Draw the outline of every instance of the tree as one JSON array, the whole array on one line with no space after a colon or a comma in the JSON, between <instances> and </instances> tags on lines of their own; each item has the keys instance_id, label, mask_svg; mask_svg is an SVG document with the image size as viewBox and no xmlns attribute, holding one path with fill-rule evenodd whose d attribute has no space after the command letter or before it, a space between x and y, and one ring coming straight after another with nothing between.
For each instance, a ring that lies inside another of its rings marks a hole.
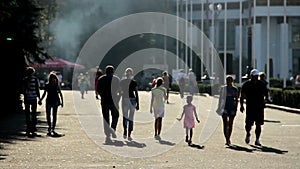
<instances>
[{"instance_id":1,"label":"tree","mask_svg":"<svg viewBox=\"0 0 300 169\"><path fill-rule=\"evenodd\" d=\"M5 89L9 94L8 98L6 98L7 106L9 106L9 114L13 111L19 111L20 105L20 87L21 81L24 76L25 69L28 65L30 63L36 62L43 63L46 59L51 57L46 53L41 45L41 37L39 33L39 29L43 8L38 4L38 0L0 0L0 51L8 61L9 65L12 66L14 71L12 73L10 68L7 73L8 74L6 79L10 79L7 83L13 83L16 85L7 85L7 88Z\"/></svg>"}]
</instances>

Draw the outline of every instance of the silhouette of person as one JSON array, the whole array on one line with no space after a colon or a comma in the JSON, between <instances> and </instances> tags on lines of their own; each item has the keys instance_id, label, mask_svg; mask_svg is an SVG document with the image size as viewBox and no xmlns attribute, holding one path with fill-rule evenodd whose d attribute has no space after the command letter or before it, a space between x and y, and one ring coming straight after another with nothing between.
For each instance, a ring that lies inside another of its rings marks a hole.
<instances>
[{"instance_id":1,"label":"silhouette of person","mask_svg":"<svg viewBox=\"0 0 300 169\"><path fill-rule=\"evenodd\" d=\"M42 100L46 97L46 118L48 126L48 131L47 135L51 136L53 133L53 135L57 135L57 132L56 134L55 130L57 119L57 115L58 107L60 104L62 108L63 106L63 97L59 83L59 80L56 74L52 72L51 72L49 76L48 80L45 85L44 91L41 98L38 102L39 105L42 105ZM51 118L51 110L52 112L52 121ZM46 95L46 93L47 94L47 98Z\"/></svg>"},{"instance_id":2,"label":"silhouette of person","mask_svg":"<svg viewBox=\"0 0 300 169\"><path fill-rule=\"evenodd\" d=\"M259 73L260 72L256 69L252 69L250 73L250 75L251 79L248 80L243 83L241 88L240 107L240 111L243 113L245 109L244 108L243 103L244 105L244 98L246 101L246 114L245 125L246 135L245 142L249 145L251 133L250 135L250 133L251 129L255 122L256 127L255 132L256 138L255 145L261 146L260 139L261 131L261 127L264 123L264 114L265 102L265 98L268 97L268 90L266 86L263 82L258 79Z\"/></svg>"},{"instance_id":3,"label":"silhouette of person","mask_svg":"<svg viewBox=\"0 0 300 169\"><path fill-rule=\"evenodd\" d=\"M118 121L119 115L119 110L120 90L120 79L118 76L114 75L114 67L111 65L107 65L105 70L105 74L99 78L97 86L97 91L99 94L101 98L101 105L103 118L104 132L106 136L106 141L109 141L110 137L116 138L116 134L115 133ZM112 120L111 125L110 123L110 119L109 115L111 114Z\"/></svg>"},{"instance_id":4,"label":"silhouette of person","mask_svg":"<svg viewBox=\"0 0 300 169\"><path fill-rule=\"evenodd\" d=\"M37 128L36 129L37 121L37 104L38 100L36 99L40 99L40 92L39 87L40 87L38 78L35 75L35 69L32 67L27 67L26 72L26 76L23 80L22 87L22 93L24 96L25 115L26 127L26 133L27 137L36 136Z\"/></svg>"}]
</instances>

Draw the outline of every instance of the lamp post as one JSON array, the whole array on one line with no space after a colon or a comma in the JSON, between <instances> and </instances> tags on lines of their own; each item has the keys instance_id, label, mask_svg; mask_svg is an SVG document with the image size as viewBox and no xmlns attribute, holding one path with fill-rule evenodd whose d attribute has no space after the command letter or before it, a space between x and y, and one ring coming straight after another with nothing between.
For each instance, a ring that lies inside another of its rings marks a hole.
<instances>
[{"instance_id":1,"label":"lamp post","mask_svg":"<svg viewBox=\"0 0 300 169\"><path fill-rule=\"evenodd\" d=\"M215 26L214 21L216 16L217 17L220 13L222 9L222 5L220 4L216 4L213 3L209 4L209 10L211 13L212 18L211 23L211 38L212 42L211 51L211 76L215 76L213 75L214 69L214 54L215 38Z\"/></svg>"}]
</instances>

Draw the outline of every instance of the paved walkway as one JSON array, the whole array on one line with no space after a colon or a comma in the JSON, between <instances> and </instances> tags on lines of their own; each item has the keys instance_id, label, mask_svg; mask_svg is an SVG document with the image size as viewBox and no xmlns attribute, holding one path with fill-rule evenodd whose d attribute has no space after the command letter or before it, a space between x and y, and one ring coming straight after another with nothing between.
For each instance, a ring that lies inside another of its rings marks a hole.
<instances>
[{"instance_id":1,"label":"paved walkway","mask_svg":"<svg viewBox=\"0 0 300 169\"><path fill-rule=\"evenodd\" d=\"M182 123L175 119L181 112L185 101L180 99L179 95L172 93L170 97L170 104L166 104L166 115L163 121L163 127L160 139L154 139L153 134L153 116L149 112L149 92L140 92L141 102L141 110L136 112L133 136L133 141L122 138L122 118L120 117L117 130L117 138L112 138L112 142L105 142L102 126L102 118L100 112L99 100L96 100L92 91L87 94L85 99L81 99L79 92L63 91L65 102L65 107L59 109L57 127L57 132L61 134L60 138L46 136L47 130L44 107L39 107L38 123L38 137L29 138L24 135L24 114L14 114L0 118L0 168L71 168L186 168L300 168L300 119L298 114L271 108L266 108L266 119L262 135L262 147L253 146L254 138L254 132L249 145L244 143L244 114L239 112L235 120L232 141L233 145L229 147L224 145L225 142L223 138L221 120L214 112L217 99L209 96L196 96L194 102L197 106L198 113L201 121L194 130L193 146L188 146L183 140L185 135Z\"/></svg>"}]
</instances>

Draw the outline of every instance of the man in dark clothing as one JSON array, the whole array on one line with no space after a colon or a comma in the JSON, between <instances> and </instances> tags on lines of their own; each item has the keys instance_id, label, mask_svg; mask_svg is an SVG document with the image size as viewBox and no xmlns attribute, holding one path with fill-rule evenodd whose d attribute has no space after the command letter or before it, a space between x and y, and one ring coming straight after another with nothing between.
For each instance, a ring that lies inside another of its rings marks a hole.
<instances>
[{"instance_id":1,"label":"man in dark clothing","mask_svg":"<svg viewBox=\"0 0 300 169\"><path fill-rule=\"evenodd\" d=\"M256 128L255 130L256 138L255 145L261 146L260 140L259 140L261 133L261 127L264 123L264 117L265 99L268 95L268 90L266 86L262 81L258 80L259 72L257 69L253 69L250 73L251 79L247 80L242 86L241 90L240 105L240 110L243 114L244 109L243 102L244 104L244 99L246 99L246 116L245 125L246 135L245 142L248 144L250 141L250 132L252 127L255 121Z\"/></svg>"},{"instance_id":2,"label":"man in dark clothing","mask_svg":"<svg viewBox=\"0 0 300 169\"><path fill-rule=\"evenodd\" d=\"M106 65L105 75L102 75L99 79L97 85L97 91L99 94L101 98L101 103L103 119L104 131L105 135L108 140L112 134L112 138L116 138L116 134L115 133L118 121L119 115L119 110L120 90L120 78L115 75L114 74L114 68L112 65L108 65L107 67ZM109 112L111 113L112 121L110 126L110 124Z\"/></svg>"},{"instance_id":3,"label":"man in dark clothing","mask_svg":"<svg viewBox=\"0 0 300 169\"><path fill-rule=\"evenodd\" d=\"M39 87L40 87L38 79L34 76L35 74L35 69L32 67L28 67L26 71L27 75L23 80L22 89L22 93L24 96L25 113L26 129L26 135L29 137L38 135L36 134L37 128L36 129L37 122L37 104L38 100L36 99L40 99L40 92Z\"/></svg>"}]
</instances>

